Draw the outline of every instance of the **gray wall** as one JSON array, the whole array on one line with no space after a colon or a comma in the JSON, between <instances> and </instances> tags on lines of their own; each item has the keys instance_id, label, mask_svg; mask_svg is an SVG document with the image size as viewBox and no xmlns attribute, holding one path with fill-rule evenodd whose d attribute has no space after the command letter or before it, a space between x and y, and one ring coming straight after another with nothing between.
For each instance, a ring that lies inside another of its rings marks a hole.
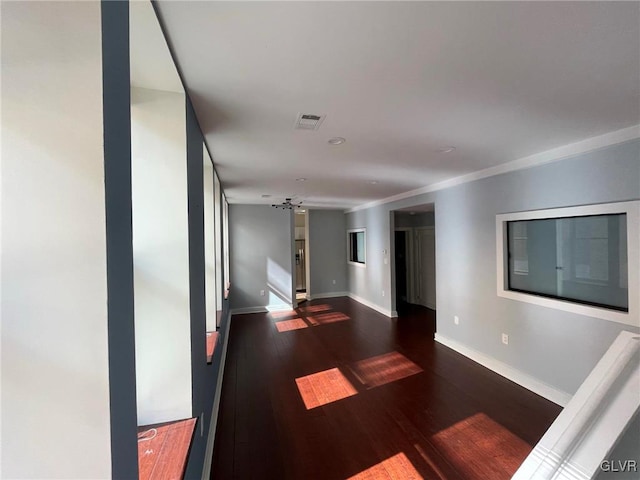
<instances>
[{"instance_id":1,"label":"gray wall","mask_svg":"<svg viewBox=\"0 0 640 480\"><path fill-rule=\"evenodd\" d=\"M344 211L328 210L310 210L308 218L309 224L309 250L308 254L310 273L310 284L308 290L312 296L347 291L346 222Z\"/></svg>"},{"instance_id":2,"label":"gray wall","mask_svg":"<svg viewBox=\"0 0 640 480\"><path fill-rule=\"evenodd\" d=\"M293 279L292 271L293 261L293 215L292 211L279 209L264 205L229 205L230 262L231 280L233 291L231 298L231 309L251 309L270 306L292 305ZM261 290L265 290L265 296L260 295Z\"/></svg>"},{"instance_id":3,"label":"gray wall","mask_svg":"<svg viewBox=\"0 0 640 480\"><path fill-rule=\"evenodd\" d=\"M637 413L635 419L628 425L625 432L611 452L607 455L605 459L613 463L618 470L622 468L620 462L631 461L635 460L637 466L636 471L629 469L626 472L618 471L602 471L594 477L598 480L637 480L639 477L638 469L640 469L640 415Z\"/></svg>"},{"instance_id":4,"label":"gray wall","mask_svg":"<svg viewBox=\"0 0 640 480\"><path fill-rule=\"evenodd\" d=\"M388 293L392 286L392 265L384 263L383 250L392 246L393 219L390 210L435 202L437 290L437 327L438 333L498 360L562 391L573 394L621 330L639 330L621 324L497 297L496 290L496 256L495 215L501 213L630 200L640 198L640 141L636 140L542 166L491 177L450 188L347 214L347 228L367 227L367 269L348 266L348 282L351 292L389 311L395 307ZM509 334L510 346L501 345L501 332ZM460 325L454 325L453 315L460 316ZM630 285L630 294L637 292L638 286Z\"/></svg>"}]
</instances>

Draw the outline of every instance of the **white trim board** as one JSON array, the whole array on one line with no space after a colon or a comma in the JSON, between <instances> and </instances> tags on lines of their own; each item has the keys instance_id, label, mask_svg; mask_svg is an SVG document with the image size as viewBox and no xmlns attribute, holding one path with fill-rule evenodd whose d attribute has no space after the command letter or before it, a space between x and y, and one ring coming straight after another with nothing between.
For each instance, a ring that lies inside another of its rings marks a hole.
<instances>
[{"instance_id":1,"label":"white trim board","mask_svg":"<svg viewBox=\"0 0 640 480\"><path fill-rule=\"evenodd\" d=\"M230 311L231 315L243 314L260 313L266 313L274 311L288 311L294 309L293 305L289 304L285 305L279 304L277 305L259 306L251 307L235 308Z\"/></svg>"},{"instance_id":2,"label":"white trim board","mask_svg":"<svg viewBox=\"0 0 640 480\"><path fill-rule=\"evenodd\" d=\"M341 292L328 292L324 293L312 294L306 299L310 300L327 298L344 297L349 296L349 292L343 291Z\"/></svg>"},{"instance_id":3,"label":"white trim board","mask_svg":"<svg viewBox=\"0 0 640 480\"><path fill-rule=\"evenodd\" d=\"M481 365L529 390L563 407L567 405L571 399L572 395L545 383L536 378L529 375L494 358L440 334L435 333L435 341L446 346Z\"/></svg>"},{"instance_id":4,"label":"white trim board","mask_svg":"<svg viewBox=\"0 0 640 480\"><path fill-rule=\"evenodd\" d=\"M496 263L497 295L500 297L605 320L612 321L640 328L640 298L632 292L638 292L640 281L640 201L610 203L559 208L509 213L496 215ZM554 299L516 291L508 290L506 281L507 275L507 222L511 221L582 216L587 215L616 214L625 213L627 217L628 312L622 312L610 309L581 304L567 300Z\"/></svg>"},{"instance_id":5,"label":"white trim board","mask_svg":"<svg viewBox=\"0 0 640 480\"><path fill-rule=\"evenodd\" d=\"M400 200L448 188L481 179L510 172L539 166L600 149L640 138L640 124L590 138L498 165L447 180L364 204L345 210L345 214Z\"/></svg>"},{"instance_id":6,"label":"white trim board","mask_svg":"<svg viewBox=\"0 0 640 480\"><path fill-rule=\"evenodd\" d=\"M596 477L602 466L602 460L606 459L635 416L640 406L640 398L637 393L640 388L640 365L638 361L640 350L640 337L633 332L622 331L579 388L569 403L556 419L514 475L512 479L525 480L587 480ZM637 464L633 460L632 469L637 472Z\"/></svg>"},{"instance_id":7,"label":"white trim board","mask_svg":"<svg viewBox=\"0 0 640 480\"><path fill-rule=\"evenodd\" d=\"M222 388L227 352L230 327L232 316L229 312L226 327L224 334L223 348L220 366L219 366L217 382L211 416L209 431L205 453L202 480L208 480L210 476L217 425L218 414L219 412Z\"/></svg>"},{"instance_id":8,"label":"white trim board","mask_svg":"<svg viewBox=\"0 0 640 480\"><path fill-rule=\"evenodd\" d=\"M357 302L382 314L390 318L394 318L397 317L397 313L393 312L365 299L354 294L350 292L348 294L349 297Z\"/></svg>"}]
</instances>

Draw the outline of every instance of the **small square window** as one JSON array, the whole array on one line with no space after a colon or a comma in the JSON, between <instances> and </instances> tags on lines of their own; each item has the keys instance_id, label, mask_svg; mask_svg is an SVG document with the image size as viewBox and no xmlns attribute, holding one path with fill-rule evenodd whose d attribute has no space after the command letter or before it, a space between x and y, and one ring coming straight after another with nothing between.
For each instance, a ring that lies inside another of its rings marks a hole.
<instances>
[{"instance_id":1,"label":"small square window","mask_svg":"<svg viewBox=\"0 0 640 480\"><path fill-rule=\"evenodd\" d=\"M348 262L363 265L365 264L366 250L366 233L364 229L360 229L356 230L352 230L348 232Z\"/></svg>"}]
</instances>

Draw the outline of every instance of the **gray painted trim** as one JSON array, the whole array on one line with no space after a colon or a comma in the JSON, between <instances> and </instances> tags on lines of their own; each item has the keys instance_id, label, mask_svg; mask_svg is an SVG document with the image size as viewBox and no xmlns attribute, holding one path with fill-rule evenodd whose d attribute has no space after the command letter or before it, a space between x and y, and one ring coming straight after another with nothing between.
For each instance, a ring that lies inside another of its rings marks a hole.
<instances>
[{"instance_id":1,"label":"gray painted trim","mask_svg":"<svg viewBox=\"0 0 640 480\"><path fill-rule=\"evenodd\" d=\"M202 411L201 406L201 376L202 364L206 358L206 348L205 295L204 201L203 182L203 160L202 139L199 126L189 98L187 97L185 103L186 112L187 164L188 227L189 263L189 292L191 331L191 348L192 366L191 370L192 382L192 413L194 417L198 417Z\"/></svg>"},{"instance_id":2,"label":"gray painted trim","mask_svg":"<svg viewBox=\"0 0 640 480\"><path fill-rule=\"evenodd\" d=\"M223 333L223 345L220 364L217 371L217 379L212 409L206 448L203 467L202 480L209 480L213 457L213 453L215 446L215 439L217 427L217 422L219 413L226 361L230 328L232 316L228 311L227 313Z\"/></svg>"},{"instance_id":3,"label":"gray painted trim","mask_svg":"<svg viewBox=\"0 0 640 480\"><path fill-rule=\"evenodd\" d=\"M101 5L102 39L104 156L106 226L109 378L112 478L138 478L135 342L132 227L131 165L130 73L129 46L129 1L115 2L102 0Z\"/></svg>"}]
</instances>

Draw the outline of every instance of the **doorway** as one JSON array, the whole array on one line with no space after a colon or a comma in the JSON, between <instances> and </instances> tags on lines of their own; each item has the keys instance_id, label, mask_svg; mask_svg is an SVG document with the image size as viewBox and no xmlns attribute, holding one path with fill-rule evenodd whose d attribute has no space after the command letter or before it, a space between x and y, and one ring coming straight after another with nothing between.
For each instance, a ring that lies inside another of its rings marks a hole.
<instances>
[{"instance_id":1,"label":"doorway","mask_svg":"<svg viewBox=\"0 0 640 480\"><path fill-rule=\"evenodd\" d=\"M295 278L296 302L299 304L307 300L307 251L306 244L307 240L306 236L307 228L307 210L295 211L294 218L294 258L295 262L294 266Z\"/></svg>"},{"instance_id":2,"label":"doorway","mask_svg":"<svg viewBox=\"0 0 640 480\"><path fill-rule=\"evenodd\" d=\"M435 219L434 204L427 204L419 206L393 211L394 225L394 252L393 256L395 268L395 306L399 317L409 314L413 315L421 310L429 310L429 316L432 317L436 308L436 268L435 245Z\"/></svg>"},{"instance_id":3,"label":"doorway","mask_svg":"<svg viewBox=\"0 0 640 480\"><path fill-rule=\"evenodd\" d=\"M399 228L394 231L395 239L395 244L396 290L396 311L400 314L406 311L407 307L410 302L409 287L410 279L408 254L410 249L408 244L411 239L411 230L406 228Z\"/></svg>"}]
</instances>

